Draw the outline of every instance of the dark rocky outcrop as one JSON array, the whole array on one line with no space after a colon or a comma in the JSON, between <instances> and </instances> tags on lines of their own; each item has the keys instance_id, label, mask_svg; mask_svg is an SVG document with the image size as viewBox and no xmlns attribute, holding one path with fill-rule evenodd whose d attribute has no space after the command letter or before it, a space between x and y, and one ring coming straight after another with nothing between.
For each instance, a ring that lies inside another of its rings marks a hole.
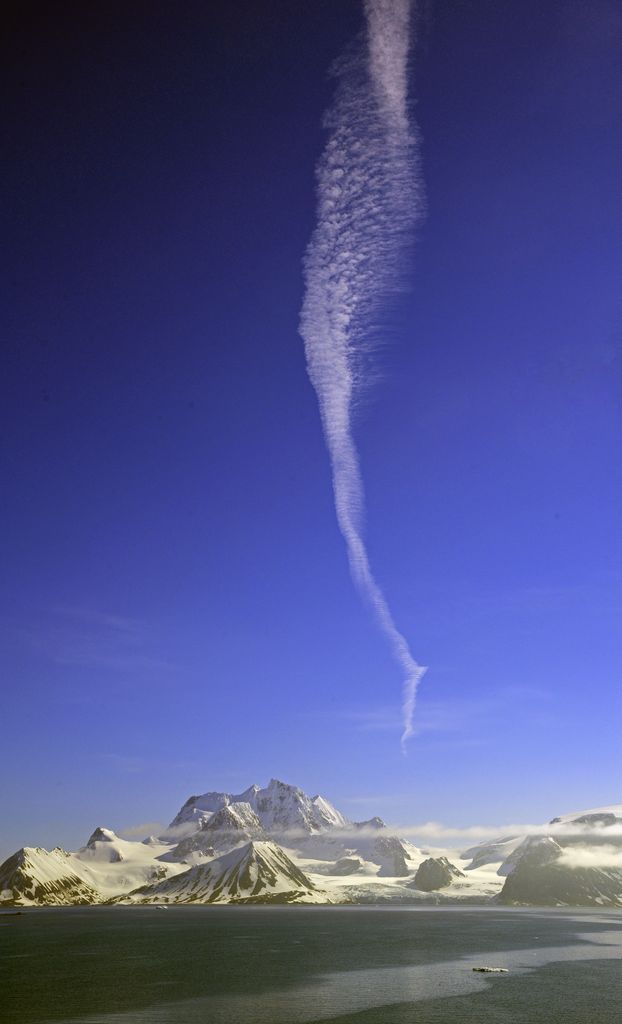
<instances>
[{"instance_id":1,"label":"dark rocky outcrop","mask_svg":"<svg viewBox=\"0 0 622 1024\"><path fill-rule=\"evenodd\" d=\"M336 861L331 872L331 874L338 876L346 876L354 874L362 869L362 860L358 857L344 857Z\"/></svg>"},{"instance_id":2,"label":"dark rocky outcrop","mask_svg":"<svg viewBox=\"0 0 622 1024\"><path fill-rule=\"evenodd\" d=\"M412 886L420 891L431 892L450 886L457 878L467 877L445 857L431 858L423 861L419 866L413 880Z\"/></svg>"}]
</instances>

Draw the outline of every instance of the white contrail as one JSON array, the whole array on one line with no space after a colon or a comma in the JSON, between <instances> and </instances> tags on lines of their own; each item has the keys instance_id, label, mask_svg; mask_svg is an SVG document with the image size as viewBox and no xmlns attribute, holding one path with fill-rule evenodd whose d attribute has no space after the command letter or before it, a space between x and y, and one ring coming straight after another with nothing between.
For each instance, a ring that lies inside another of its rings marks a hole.
<instances>
[{"instance_id":1,"label":"white contrail","mask_svg":"<svg viewBox=\"0 0 622 1024\"><path fill-rule=\"evenodd\" d=\"M365 43L352 48L334 67L338 82L335 100L324 119L330 135L317 168L318 219L304 261L306 291L301 314L300 332L304 340L309 375L316 391L331 464L337 520L347 546L352 579L370 604L404 674L402 747L413 733L413 718L417 686L426 669L412 657L408 644L396 626L386 600L372 573L362 531L364 496L357 451L352 434L352 405L364 381L360 355L369 348L378 303L398 286L406 242L423 205L417 181L415 140L408 116L407 80L411 6L409 0L365 0L367 27Z\"/></svg>"}]
</instances>

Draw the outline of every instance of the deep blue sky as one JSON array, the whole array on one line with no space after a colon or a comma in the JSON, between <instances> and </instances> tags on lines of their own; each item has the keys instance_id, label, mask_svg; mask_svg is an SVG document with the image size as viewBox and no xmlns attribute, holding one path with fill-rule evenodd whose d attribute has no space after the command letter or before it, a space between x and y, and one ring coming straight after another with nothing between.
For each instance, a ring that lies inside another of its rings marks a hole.
<instances>
[{"instance_id":1,"label":"deep blue sky","mask_svg":"<svg viewBox=\"0 0 622 1024\"><path fill-rule=\"evenodd\" d=\"M430 667L420 690L419 730L406 759L400 754L400 674L352 587L332 505L328 464L296 324L302 293L301 257L314 223L313 169L323 143L321 116L332 95L326 69L362 23L359 3L346 1L230 3L85 8L68 5L42 16L22 8L3 63L10 91L5 201L9 285L2 376L2 850L6 854L23 843L77 846L98 823L117 827L170 818L191 791L242 788L275 775L326 795L353 818L378 813L391 821L501 822L544 819L574 808L620 801L622 307L620 280L622 228L622 12L614 0L479 0L428 4L422 18L412 77L429 211L417 241L410 290L387 317L386 339L356 428L368 498L368 540L374 568L416 657Z\"/></svg>"}]
</instances>

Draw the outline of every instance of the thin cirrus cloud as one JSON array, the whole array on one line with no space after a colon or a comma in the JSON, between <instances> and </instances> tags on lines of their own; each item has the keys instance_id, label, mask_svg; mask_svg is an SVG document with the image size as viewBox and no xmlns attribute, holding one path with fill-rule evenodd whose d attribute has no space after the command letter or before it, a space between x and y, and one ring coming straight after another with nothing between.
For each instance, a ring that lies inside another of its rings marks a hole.
<instances>
[{"instance_id":1,"label":"thin cirrus cloud","mask_svg":"<svg viewBox=\"0 0 622 1024\"><path fill-rule=\"evenodd\" d=\"M479 726L487 726L506 715L510 709L515 717L523 706L532 723L547 723L549 719L547 712L548 691L530 687L511 686L476 698L428 701L418 714L411 733L416 736L432 734L446 734L455 736L469 733L473 742L473 732ZM341 712L341 718L349 722L354 729L363 732L392 732L399 726L399 717L395 708L390 705L364 708L351 708Z\"/></svg>"},{"instance_id":2,"label":"thin cirrus cloud","mask_svg":"<svg viewBox=\"0 0 622 1024\"><path fill-rule=\"evenodd\" d=\"M304 259L305 294L300 321L310 379L316 392L331 468L337 521L346 545L352 579L372 611L403 673L402 748L414 733L413 721L417 688L425 670L412 655L407 641L397 627L387 600L372 571L363 534L364 491L352 426L354 404L369 379L362 360L371 348L379 308L385 298L400 287L400 267L412 229L423 210L422 190L417 175L416 142L407 103L408 58L411 34L409 0L365 0L366 45L354 45L334 66L337 87L334 102L324 118L329 137L317 168L317 223Z\"/></svg>"},{"instance_id":3,"label":"thin cirrus cloud","mask_svg":"<svg viewBox=\"0 0 622 1024\"><path fill-rule=\"evenodd\" d=\"M121 828L118 833L121 837L130 839L145 838L151 835L157 836L164 831L165 826L162 822L154 821L150 821Z\"/></svg>"},{"instance_id":4,"label":"thin cirrus cloud","mask_svg":"<svg viewBox=\"0 0 622 1024\"><path fill-rule=\"evenodd\" d=\"M154 640L147 625L134 619L87 608L60 606L52 609L35 628L31 627L20 628L16 631L23 640L47 659L58 665L69 667L73 666L105 670L115 673L150 671L155 672L168 672L176 667L156 653Z\"/></svg>"}]
</instances>

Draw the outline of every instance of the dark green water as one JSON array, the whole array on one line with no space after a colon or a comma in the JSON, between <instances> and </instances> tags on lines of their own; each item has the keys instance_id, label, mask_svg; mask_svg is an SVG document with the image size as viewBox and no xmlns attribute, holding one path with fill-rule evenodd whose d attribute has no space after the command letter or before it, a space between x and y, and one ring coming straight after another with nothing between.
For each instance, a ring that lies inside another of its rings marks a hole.
<instances>
[{"instance_id":1,"label":"dark green water","mask_svg":"<svg viewBox=\"0 0 622 1024\"><path fill-rule=\"evenodd\" d=\"M161 912L154 908L94 907L26 910L22 915L0 914L0 1011L3 1021L20 1024L68 1021L113 1024L298 1024L329 1020L355 1024L503 1024L507 1022L541 1022L545 1024L619 1024L622 1020L622 915L613 912L537 911L460 908L444 909L173 907ZM475 965L508 966L510 974L484 975L471 971Z\"/></svg>"}]
</instances>

